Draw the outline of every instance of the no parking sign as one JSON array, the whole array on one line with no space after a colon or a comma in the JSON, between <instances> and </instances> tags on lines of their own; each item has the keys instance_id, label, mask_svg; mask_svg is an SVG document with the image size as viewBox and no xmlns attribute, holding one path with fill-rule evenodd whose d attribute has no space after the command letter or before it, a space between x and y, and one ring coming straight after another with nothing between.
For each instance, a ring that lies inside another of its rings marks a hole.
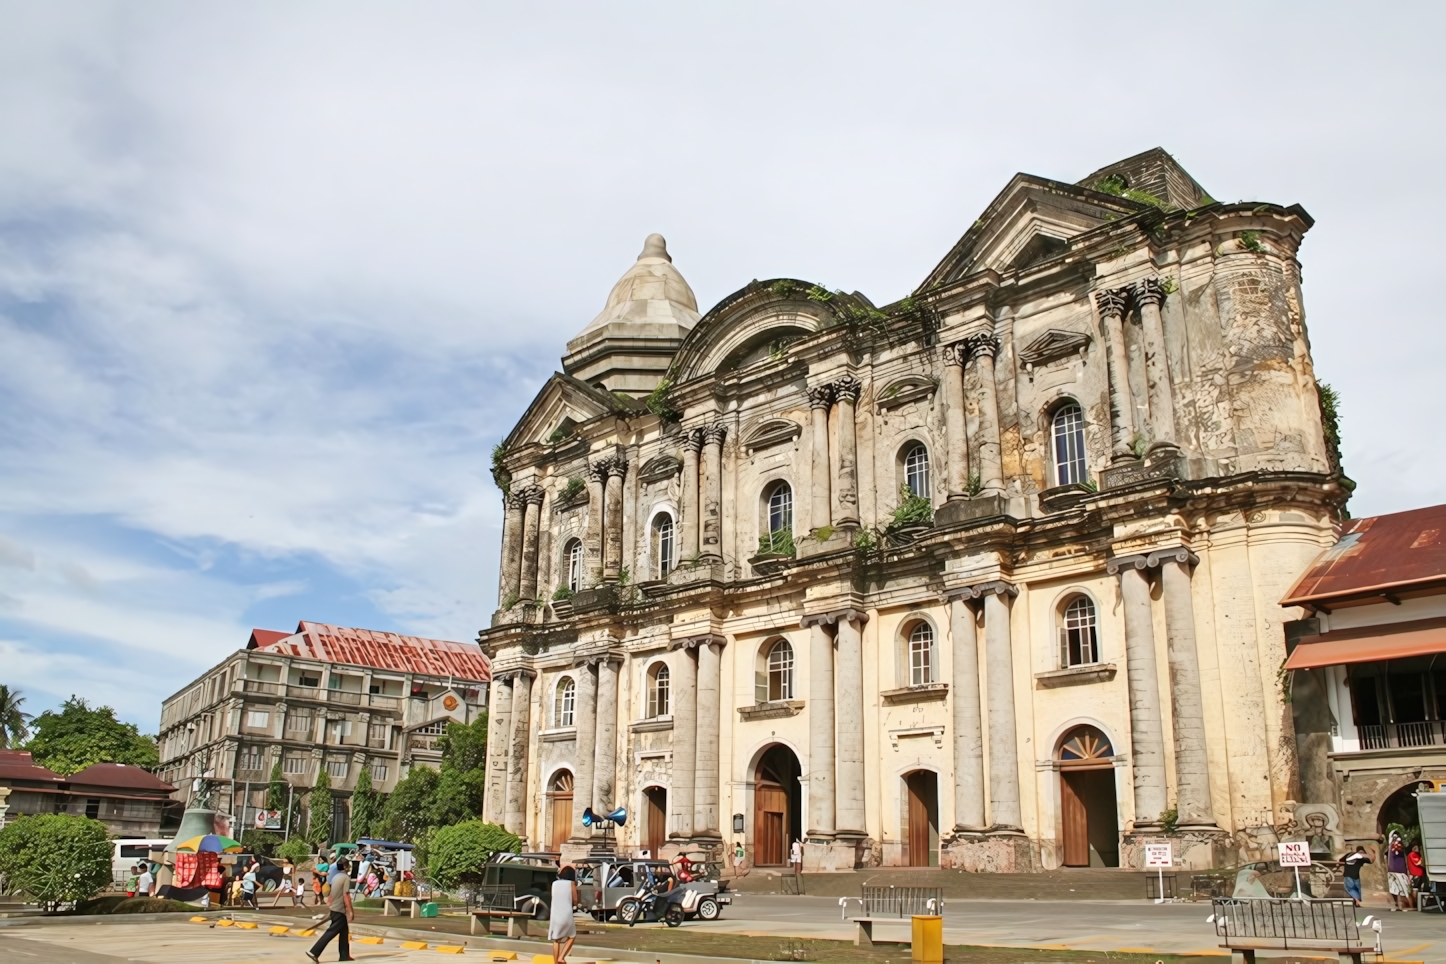
<instances>
[{"instance_id":1,"label":"no parking sign","mask_svg":"<svg viewBox=\"0 0 1446 964\"><path fill-rule=\"evenodd\" d=\"M1172 867L1172 859L1171 846L1169 843L1145 844L1145 867L1150 868L1165 868Z\"/></svg>"},{"instance_id":2,"label":"no parking sign","mask_svg":"<svg viewBox=\"0 0 1446 964\"><path fill-rule=\"evenodd\" d=\"M1282 867L1309 867L1311 863L1307 841L1291 841L1289 842L1279 842L1279 862Z\"/></svg>"}]
</instances>

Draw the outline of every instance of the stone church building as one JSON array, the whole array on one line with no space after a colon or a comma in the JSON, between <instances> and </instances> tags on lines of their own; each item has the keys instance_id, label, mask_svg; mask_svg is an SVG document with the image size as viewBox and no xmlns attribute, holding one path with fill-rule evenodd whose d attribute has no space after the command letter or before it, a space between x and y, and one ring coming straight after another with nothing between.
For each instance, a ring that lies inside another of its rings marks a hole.
<instances>
[{"instance_id":1,"label":"stone church building","mask_svg":"<svg viewBox=\"0 0 1446 964\"><path fill-rule=\"evenodd\" d=\"M479 642L495 662L485 813L539 848L575 853L597 841L582 812L628 809L616 845L655 854L743 845L752 865L783 865L796 838L809 871L912 864L999 870L1140 864L1144 841L1173 840L1177 865L1204 867L1270 852L1299 795L1292 715L1281 688L1285 622L1302 614L1278 602L1334 535L1347 492L1326 436L1303 317L1297 250L1313 219L1299 206L1217 202L1162 149L1109 165L1074 184L1017 174L908 298L885 306L802 279L753 280L703 314L661 237L653 234L495 455L494 474L506 493L499 608Z\"/></svg>"}]
</instances>

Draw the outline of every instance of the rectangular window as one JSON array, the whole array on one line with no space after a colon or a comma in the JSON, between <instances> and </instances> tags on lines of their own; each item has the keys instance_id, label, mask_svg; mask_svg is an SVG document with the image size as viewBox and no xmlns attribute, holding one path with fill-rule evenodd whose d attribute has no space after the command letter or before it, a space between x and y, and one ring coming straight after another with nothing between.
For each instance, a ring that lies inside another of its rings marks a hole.
<instances>
[{"instance_id":1,"label":"rectangular window","mask_svg":"<svg viewBox=\"0 0 1446 964\"><path fill-rule=\"evenodd\" d=\"M378 724L374 723L369 725L368 730L368 740L369 744L381 748L389 748L390 724Z\"/></svg>"},{"instance_id":2,"label":"rectangular window","mask_svg":"<svg viewBox=\"0 0 1446 964\"><path fill-rule=\"evenodd\" d=\"M328 684L328 688L334 690L339 690L341 687L341 678L337 675L333 674L329 676Z\"/></svg>"},{"instance_id":3,"label":"rectangular window","mask_svg":"<svg viewBox=\"0 0 1446 964\"><path fill-rule=\"evenodd\" d=\"M269 711L261 710L248 710L246 718L246 726L254 728L265 728L269 727Z\"/></svg>"},{"instance_id":4,"label":"rectangular window","mask_svg":"<svg viewBox=\"0 0 1446 964\"><path fill-rule=\"evenodd\" d=\"M88 819L99 819L101 802L97 799L87 799L85 807L85 814Z\"/></svg>"},{"instance_id":5,"label":"rectangular window","mask_svg":"<svg viewBox=\"0 0 1446 964\"><path fill-rule=\"evenodd\" d=\"M298 753L289 753L283 759L283 771L287 774L307 774L310 769L310 756Z\"/></svg>"},{"instance_id":6,"label":"rectangular window","mask_svg":"<svg viewBox=\"0 0 1446 964\"><path fill-rule=\"evenodd\" d=\"M307 687L319 687L320 681L319 677L308 676L303 674L299 678L299 685Z\"/></svg>"},{"instance_id":7,"label":"rectangular window","mask_svg":"<svg viewBox=\"0 0 1446 964\"><path fill-rule=\"evenodd\" d=\"M374 784L379 784L383 783L387 780L389 770L386 764L375 763L370 766L371 778Z\"/></svg>"},{"instance_id":8,"label":"rectangular window","mask_svg":"<svg viewBox=\"0 0 1446 964\"><path fill-rule=\"evenodd\" d=\"M243 749L238 763L238 769L245 771L258 771L262 769L262 755L259 747L251 746Z\"/></svg>"},{"instance_id":9,"label":"rectangular window","mask_svg":"<svg viewBox=\"0 0 1446 964\"><path fill-rule=\"evenodd\" d=\"M313 724L313 716L309 713L296 711L289 714L286 719L285 729L289 732L309 732Z\"/></svg>"},{"instance_id":10,"label":"rectangular window","mask_svg":"<svg viewBox=\"0 0 1446 964\"><path fill-rule=\"evenodd\" d=\"M349 760L344 759L329 759L326 764L328 775L335 779L343 779L347 776L349 769Z\"/></svg>"}]
</instances>

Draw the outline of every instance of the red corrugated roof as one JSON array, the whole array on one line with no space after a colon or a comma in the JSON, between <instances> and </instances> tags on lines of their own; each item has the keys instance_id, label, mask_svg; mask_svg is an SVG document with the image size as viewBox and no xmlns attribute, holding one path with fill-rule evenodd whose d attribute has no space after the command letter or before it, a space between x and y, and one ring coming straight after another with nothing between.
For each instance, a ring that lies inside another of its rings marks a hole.
<instances>
[{"instance_id":1,"label":"red corrugated roof","mask_svg":"<svg viewBox=\"0 0 1446 964\"><path fill-rule=\"evenodd\" d=\"M0 779L57 782L63 782L65 778L48 769L34 764L31 753L27 751L5 749L0 751Z\"/></svg>"},{"instance_id":2,"label":"red corrugated roof","mask_svg":"<svg viewBox=\"0 0 1446 964\"><path fill-rule=\"evenodd\" d=\"M415 672L479 682L490 682L490 661L475 644L423 638L301 621L296 633L253 647L264 651L401 672Z\"/></svg>"},{"instance_id":3,"label":"red corrugated roof","mask_svg":"<svg viewBox=\"0 0 1446 964\"><path fill-rule=\"evenodd\" d=\"M1322 553L1282 600L1281 605L1309 605L1384 594L1446 585L1446 504L1410 511L1348 521L1338 544Z\"/></svg>"},{"instance_id":4,"label":"red corrugated roof","mask_svg":"<svg viewBox=\"0 0 1446 964\"><path fill-rule=\"evenodd\" d=\"M122 789L149 790L169 794L177 788L166 783L140 767L114 763L97 763L71 775L66 779L73 785L80 785Z\"/></svg>"},{"instance_id":5,"label":"red corrugated roof","mask_svg":"<svg viewBox=\"0 0 1446 964\"><path fill-rule=\"evenodd\" d=\"M277 631L257 628L252 631L251 637L248 643L248 648L257 648L266 647L292 634L282 631Z\"/></svg>"}]
</instances>

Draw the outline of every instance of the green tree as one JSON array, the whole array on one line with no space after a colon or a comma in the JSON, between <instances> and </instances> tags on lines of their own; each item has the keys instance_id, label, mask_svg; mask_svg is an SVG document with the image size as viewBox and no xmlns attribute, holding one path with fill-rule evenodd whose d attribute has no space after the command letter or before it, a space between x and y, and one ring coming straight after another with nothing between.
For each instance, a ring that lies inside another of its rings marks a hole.
<instances>
[{"instance_id":1,"label":"green tree","mask_svg":"<svg viewBox=\"0 0 1446 964\"><path fill-rule=\"evenodd\" d=\"M476 819L480 816L485 788L485 770L479 768L465 771L448 768L444 765L430 803L428 818L429 826L440 827Z\"/></svg>"},{"instance_id":2,"label":"green tree","mask_svg":"<svg viewBox=\"0 0 1446 964\"><path fill-rule=\"evenodd\" d=\"M351 798L351 822L353 840L371 836L382 814L382 798L373 787L369 767L363 766Z\"/></svg>"},{"instance_id":3,"label":"green tree","mask_svg":"<svg viewBox=\"0 0 1446 964\"><path fill-rule=\"evenodd\" d=\"M276 849L283 841L281 835L273 832L260 829L251 828L243 831L240 841L243 847L247 852L269 857L273 855Z\"/></svg>"},{"instance_id":4,"label":"green tree","mask_svg":"<svg viewBox=\"0 0 1446 964\"><path fill-rule=\"evenodd\" d=\"M111 882L112 845L107 828L101 822L87 818L67 815L20 816L0 831L0 875L5 878L10 889L22 893L49 911L55 911L60 904L88 899L105 889Z\"/></svg>"},{"instance_id":5,"label":"green tree","mask_svg":"<svg viewBox=\"0 0 1446 964\"><path fill-rule=\"evenodd\" d=\"M442 754L442 770L454 769L464 772L481 769L485 769L488 732L488 717L484 711L470 724L449 723L444 734L437 742Z\"/></svg>"},{"instance_id":6,"label":"green tree","mask_svg":"<svg viewBox=\"0 0 1446 964\"><path fill-rule=\"evenodd\" d=\"M307 806L309 814L309 822L307 836L311 843L319 846L329 842L332 828L333 800L330 780L324 761L319 765L317 779L308 797Z\"/></svg>"},{"instance_id":7,"label":"green tree","mask_svg":"<svg viewBox=\"0 0 1446 964\"><path fill-rule=\"evenodd\" d=\"M300 836L293 836L276 848L276 854L278 858L286 858L299 865L311 856L312 849L308 841Z\"/></svg>"},{"instance_id":8,"label":"green tree","mask_svg":"<svg viewBox=\"0 0 1446 964\"><path fill-rule=\"evenodd\" d=\"M443 887L450 889L477 877L488 860L497 852L514 852L520 848L520 839L499 826L476 819L436 828L430 835L427 857L427 868L432 877Z\"/></svg>"},{"instance_id":9,"label":"green tree","mask_svg":"<svg viewBox=\"0 0 1446 964\"><path fill-rule=\"evenodd\" d=\"M35 717L32 737L26 745L36 763L63 775L69 775L96 763L106 762L127 764L150 768L158 766L157 746L153 738L140 734L136 725L119 722L110 706L92 707L83 699L74 695L63 703L60 712L46 711Z\"/></svg>"},{"instance_id":10,"label":"green tree","mask_svg":"<svg viewBox=\"0 0 1446 964\"><path fill-rule=\"evenodd\" d=\"M434 798L442 777L436 770L424 765L413 765L406 777L398 783L388 798L383 812L385 832L388 837L414 843L425 830L433 825Z\"/></svg>"},{"instance_id":11,"label":"green tree","mask_svg":"<svg viewBox=\"0 0 1446 964\"><path fill-rule=\"evenodd\" d=\"M283 811L287 808L288 786L279 757L274 764L270 774L266 802L266 809L271 810Z\"/></svg>"},{"instance_id":12,"label":"green tree","mask_svg":"<svg viewBox=\"0 0 1446 964\"><path fill-rule=\"evenodd\" d=\"M21 706L26 700L18 688L13 690L8 685L0 684L0 749L22 744L29 736L28 724L33 717L21 710Z\"/></svg>"}]
</instances>

